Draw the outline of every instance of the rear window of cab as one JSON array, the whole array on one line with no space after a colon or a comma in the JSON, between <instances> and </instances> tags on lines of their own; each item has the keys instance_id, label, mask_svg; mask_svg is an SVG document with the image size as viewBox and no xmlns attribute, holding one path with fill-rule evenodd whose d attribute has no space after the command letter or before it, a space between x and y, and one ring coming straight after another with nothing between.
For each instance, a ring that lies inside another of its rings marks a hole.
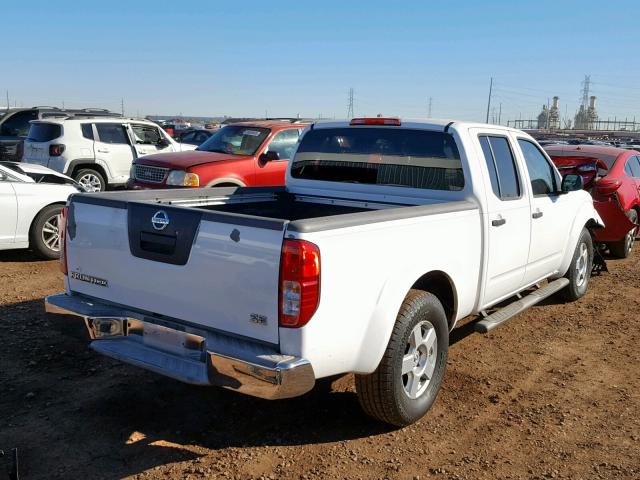
<instances>
[{"instance_id":1,"label":"rear window of cab","mask_svg":"<svg viewBox=\"0 0 640 480\"><path fill-rule=\"evenodd\" d=\"M445 132L391 127L347 127L345 128L319 128L308 131L301 140L292 165L291 174L294 178L337 182L370 184L425 189L452 191L461 191L465 183L461 159L457 145L451 134Z\"/></svg>"}]
</instances>

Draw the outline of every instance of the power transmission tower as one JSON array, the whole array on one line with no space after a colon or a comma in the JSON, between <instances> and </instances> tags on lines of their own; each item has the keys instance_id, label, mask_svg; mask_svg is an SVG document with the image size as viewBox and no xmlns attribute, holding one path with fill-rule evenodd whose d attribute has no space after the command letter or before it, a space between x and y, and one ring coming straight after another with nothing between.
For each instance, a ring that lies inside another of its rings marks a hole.
<instances>
[{"instance_id":1,"label":"power transmission tower","mask_svg":"<svg viewBox=\"0 0 640 480\"><path fill-rule=\"evenodd\" d=\"M349 92L348 105L347 118L349 119L354 117L355 116L354 111L354 89L350 87Z\"/></svg>"},{"instance_id":2,"label":"power transmission tower","mask_svg":"<svg viewBox=\"0 0 640 480\"><path fill-rule=\"evenodd\" d=\"M486 122L484 123L489 123L489 115L491 104L492 95L492 91L493 77L491 77L490 82L489 94L487 107L486 118Z\"/></svg>"},{"instance_id":3,"label":"power transmission tower","mask_svg":"<svg viewBox=\"0 0 640 480\"><path fill-rule=\"evenodd\" d=\"M10 106L9 93L7 89L6 91L6 98L7 106L7 110L9 110Z\"/></svg>"},{"instance_id":4,"label":"power transmission tower","mask_svg":"<svg viewBox=\"0 0 640 480\"><path fill-rule=\"evenodd\" d=\"M431 118L432 114L432 97L429 97L428 106L428 113L427 117L430 118Z\"/></svg>"},{"instance_id":5,"label":"power transmission tower","mask_svg":"<svg viewBox=\"0 0 640 480\"><path fill-rule=\"evenodd\" d=\"M123 117L124 115L124 101L122 97L121 99L121 113Z\"/></svg>"}]
</instances>

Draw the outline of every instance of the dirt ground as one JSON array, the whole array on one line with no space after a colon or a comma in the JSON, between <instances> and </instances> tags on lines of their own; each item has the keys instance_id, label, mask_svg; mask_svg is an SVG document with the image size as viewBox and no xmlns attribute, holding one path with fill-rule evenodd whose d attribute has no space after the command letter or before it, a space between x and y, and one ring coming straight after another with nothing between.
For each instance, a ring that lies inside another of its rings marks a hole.
<instances>
[{"instance_id":1,"label":"dirt ground","mask_svg":"<svg viewBox=\"0 0 640 480\"><path fill-rule=\"evenodd\" d=\"M610 273L594 278L586 297L572 305L550 301L517 317L485 337L464 326L454 331L444 386L432 410L419 423L397 431L376 423L361 413L350 375L334 381L331 391L319 387L301 398L271 403L217 389L188 386L102 357L90 350L79 322L62 322L45 316L42 298L63 288L57 263L36 261L28 252L0 252L0 449L19 447L22 479L77 478L268 478L312 479L316 478L485 479L545 479L640 478L640 247L629 260L609 260Z\"/></svg>"}]
</instances>

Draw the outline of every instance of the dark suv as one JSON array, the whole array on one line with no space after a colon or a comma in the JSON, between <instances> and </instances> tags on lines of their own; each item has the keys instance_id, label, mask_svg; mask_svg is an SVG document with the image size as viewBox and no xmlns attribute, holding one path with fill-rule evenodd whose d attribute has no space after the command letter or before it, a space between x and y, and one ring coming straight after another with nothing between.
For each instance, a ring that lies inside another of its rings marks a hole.
<instances>
[{"instance_id":1,"label":"dark suv","mask_svg":"<svg viewBox=\"0 0 640 480\"><path fill-rule=\"evenodd\" d=\"M28 134L30 126L30 121L63 116L81 116L85 115L96 116L106 115L110 116L119 115L104 109L61 109L56 107L42 106L28 108L11 108L4 112L0 117L0 161L21 161L23 154L23 143Z\"/></svg>"}]
</instances>

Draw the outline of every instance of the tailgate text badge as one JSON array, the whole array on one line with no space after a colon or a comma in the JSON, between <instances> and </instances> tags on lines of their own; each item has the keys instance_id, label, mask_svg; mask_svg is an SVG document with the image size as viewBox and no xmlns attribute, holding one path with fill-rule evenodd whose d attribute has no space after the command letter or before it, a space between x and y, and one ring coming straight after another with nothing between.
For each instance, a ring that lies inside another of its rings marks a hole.
<instances>
[{"instance_id":1,"label":"tailgate text badge","mask_svg":"<svg viewBox=\"0 0 640 480\"><path fill-rule=\"evenodd\" d=\"M102 279L81 273L77 272L69 272L72 279L81 281L89 283L95 285L106 287L108 287L108 280Z\"/></svg>"},{"instance_id":2,"label":"tailgate text badge","mask_svg":"<svg viewBox=\"0 0 640 480\"><path fill-rule=\"evenodd\" d=\"M266 325L267 323L267 316L259 314L253 313L251 314L250 315L250 321L253 323L260 325Z\"/></svg>"}]
</instances>

